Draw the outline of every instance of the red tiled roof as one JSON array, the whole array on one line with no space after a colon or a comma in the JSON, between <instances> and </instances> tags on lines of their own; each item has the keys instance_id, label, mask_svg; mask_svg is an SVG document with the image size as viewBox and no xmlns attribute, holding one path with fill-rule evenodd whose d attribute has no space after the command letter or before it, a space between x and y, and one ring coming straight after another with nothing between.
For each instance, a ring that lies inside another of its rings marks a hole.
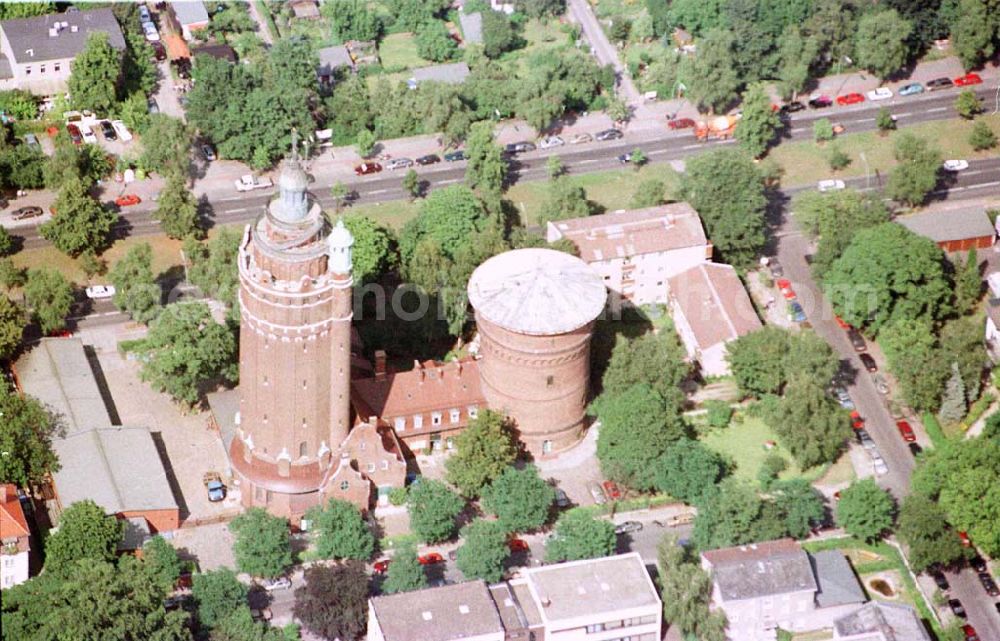
<instances>
[{"instance_id":1,"label":"red tiled roof","mask_svg":"<svg viewBox=\"0 0 1000 641\"><path fill-rule=\"evenodd\" d=\"M759 329L762 325L743 285L732 266L715 263L702 263L668 279L669 294L685 318L693 333L699 348L705 349L719 343L725 342Z\"/></svg>"},{"instance_id":2,"label":"red tiled roof","mask_svg":"<svg viewBox=\"0 0 1000 641\"><path fill-rule=\"evenodd\" d=\"M17 495L16 487L12 484L3 484L3 495L2 508L0 508L0 538L5 539L28 537L30 533L24 514Z\"/></svg>"}]
</instances>

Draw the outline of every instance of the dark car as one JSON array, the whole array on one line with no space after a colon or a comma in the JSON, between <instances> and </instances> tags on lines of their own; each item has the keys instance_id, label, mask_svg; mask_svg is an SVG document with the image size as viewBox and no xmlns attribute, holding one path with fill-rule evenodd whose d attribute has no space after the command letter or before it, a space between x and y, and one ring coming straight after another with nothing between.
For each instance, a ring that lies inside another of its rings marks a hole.
<instances>
[{"instance_id":1,"label":"dark car","mask_svg":"<svg viewBox=\"0 0 1000 641\"><path fill-rule=\"evenodd\" d=\"M623 137L623 133L616 129L608 129L603 131L599 132L594 136L595 140L602 141L607 141L611 140L620 139Z\"/></svg>"},{"instance_id":2,"label":"dark car","mask_svg":"<svg viewBox=\"0 0 1000 641\"><path fill-rule=\"evenodd\" d=\"M978 573L978 577L984 589L990 597L995 597L1000 596L1000 589L998 589L997 585L991 576L985 572Z\"/></svg>"},{"instance_id":3,"label":"dark car","mask_svg":"<svg viewBox=\"0 0 1000 641\"><path fill-rule=\"evenodd\" d=\"M463 150L457 150L452 152L446 153L443 157L445 161L452 162L459 161L467 159Z\"/></svg>"},{"instance_id":4,"label":"dark car","mask_svg":"<svg viewBox=\"0 0 1000 641\"><path fill-rule=\"evenodd\" d=\"M100 122L100 126L102 134L105 140L113 141L117 140L117 135L113 127L110 122L105 120Z\"/></svg>"},{"instance_id":5,"label":"dark car","mask_svg":"<svg viewBox=\"0 0 1000 641\"><path fill-rule=\"evenodd\" d=\"M922 453L922 448L919 444L915 443L908 443L908 447L912 455L916 456Z\"/></svg>"},{"instance_id":6,"label":"dark car","mask_svg":"<svg viewBox=\"0 0 1000 641\"><path fill-rule=\"evenodd\" d=\"M359 176L367 175L377 173L382 171L382 167L379 163L365 162L354 167L354 173Z\"/></svg>"},{"instance_id":7,"label":"dark car","mask_svg":"<svg viewBox=\"0 0 1000 641\"><path fill-rule=\"evenodd\" d=\"M26 206L18 209L11 213L14 220L23 220L38 217L44 214L42 208L35 206Z\"/></svg>"},{"instance_id":8,"label":"dark car","mask_svg":"<svg viewBox=\"0 0 1000 641\"><path fill-rule=\"evenodd\" d=\"M536 148L535 144L530 142L519 142L506 145L505 151L510 154L514 154L534 151Z\"/></svg>"},{"instance_id":9,"label":"dark car","mask_svg":"<svg viewBox=\"0 0 1000 641\"><path fill-rule=\"evenodd\" d=\"M867 348L867 346L864 338L856 329L851 329L847 331L847 336L849 340L856 352L864 352Z\"/></svg>"},{"instance_id":10,"label":"dark car","mask_svg":"<svg viewBox=\"0 0 1000 641\"><path fill-rule=\"evenodd\" d=\"M441 161L441 159L438 155L434 154L429 154L416 158L415 162L419 165L428 165L437 163Z\"/></svg>"},{"instance_id":11,"label":"dark car","mask_svg":"<svg viewBox=\"0 0 1000 641\"><path fill-rule=\"evenodd\" d=\"M953 614L957 616L962 618L966 618L967 616L966 612L961 602L957 599L949 599L947 603Z\"/></svg>"},{"instance_id":12,"label":"dark car","mask_svg":"<svg viewBox=\"0 0 1000 641\"><path fill-rule=\"evenodd\" d=\"M82 145L83 141L82 133L81 132L77 125L71 123L67 125L67 131L73 144L78 145Z\"/></svg>"},{"instance_id":13,"label":"dark car","mask_svg":"<svg viewBox=\"0 0 1000 641\"><path fill-rule=\"evenodd\" d=\"M946 591L950 589L950 585L947 580L943 573L938 570L934 570L930 572L930 575L937 586L940 590Z\"/></svg>"},{"instance_id":14,"label":"dark car","mask_svg":"<svg viewBox=\"0 0 1000 641\"><path fill-rule=\"evenodd\" d=\"M877 365L874 359L867 353L863 353L858 355L861 362L867 371L871 373L874 373L878 371Z\"/></svg>"},{"instance_id":15,"label":"dark car","mask_svg":"<svg viewBox=\"0 0 1000 641\"><path fill-rule=\"evenodd\" d=\"M688 118L680 118L668 122L668 128L672 130L677 130L691 128L695 126L695 120Z\"/></svg>"},{"instance_id":16,"label":"dark car","mask_svg":"<svg viewBox=\"0 0 1000 641\"><path fill-rule=\"evenodd\" d=\"M161 42L150 42L151 45L154 51L154 56L156 61L163 61L167 59L167 54L166 50L164 46Z\"/></svg>"},{"instance_id":17,"label":"dark car","mask_svg":"<svg viewBox=\"0 0 1000 641\"><path fill-rule=\"evenodd\" d=\"M969 560L969 565L978 573L983 573L988 572L988 567L985 561L982 557L977 554L973 558Z\"/></svg>"},{"instance_id":18,"label":"dark car","mask_svg":"<svg viewBox=\"0 0 1000 641\"><path fill-rule=\"evenodd\" d=\"M810 99L808 102L808 106L814 109L828 108L833 105L833 100L828 96L823 95Z\"/></svg>"},{"instance_id":19,"label":"dark car","mask_svg":"<svg viewBox=\"0 0 1000 641\"><path fill-rule=\"evenodd\" d=\"M795 113L803 110L806 108L801 102L796 101L785 104L779 110L784 113Z\"/></svg>"},{"instance_id":20,"label":"dark car","mask_svg":"<svg viewBox=\"0 0 1000 641\"><path fill-rule=\"evenodd\" d=\"M943 77L941 78L934 79L925 83L927 88L931 91L947 88L953 86L953 81L949 78Z\"/></svg>"},{"instance_id":21,"label":"dark car","mask_svg":"<svg viewBox=\"0 0 1000 641\"><path fill-rule=\"evenodd\" d=\"M870 439L870 435L864 427L855 428L855 435L859 443Z\"/></svg>"},{"instance_id":22,"label":"dark car","mask_svg":"<svg viewBox=\"0 0 1000 641\"><path fill-rule=\"evenodd\" d=\"M153 114L159 113L159 107L157 102L154 97L149 97L147 102L148 108L148 113Z\"/></svg>"}]
</instances>

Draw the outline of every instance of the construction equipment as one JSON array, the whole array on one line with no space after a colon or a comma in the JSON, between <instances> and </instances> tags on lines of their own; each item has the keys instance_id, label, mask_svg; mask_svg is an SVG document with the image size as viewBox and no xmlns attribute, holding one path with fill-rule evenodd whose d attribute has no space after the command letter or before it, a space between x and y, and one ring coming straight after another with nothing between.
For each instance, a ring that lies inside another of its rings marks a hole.
<instances>
[{"instance_id":1,"label":"construction equipment","mask_svg":"<svg viewBox=\"0 0 1000 641\"><path fill-rule=\"evenodd\" d=\"M717 116L707 120L695 122L695 134L698 141L705 141L711 138L724 140L730 138L733 134L740 118L739 114L729 116Z\"/></svg>"}]
</instances>

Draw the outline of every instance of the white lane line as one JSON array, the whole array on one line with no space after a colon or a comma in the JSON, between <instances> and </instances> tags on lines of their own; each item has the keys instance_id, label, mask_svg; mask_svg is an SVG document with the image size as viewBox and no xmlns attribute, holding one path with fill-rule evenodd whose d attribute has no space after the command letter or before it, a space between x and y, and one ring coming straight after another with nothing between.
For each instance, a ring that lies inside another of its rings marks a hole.
<instances>
[{"instance_id":1,"label":"white lane line","mask_svg":"<svg viewBox=\"0 0 1000 641\"><path fill-rule=\"evenodd\" d=\"M792 134L801 133L809 130L807 129L809 128L802 127L798 127L800 128L793 128L791 131Z\"/></svg>"},{"instance_id":2,"label":"white lane line","mask_svg":"<svg viewBox=\"0 0 1000 641\"><path fill-rule=\"evenodd\" d=\"M692 144L690 145L685 146L681 149L687 150L690 149L694 149L698 148L702 146L701 144Z\"/></svg>"},{"instance_id":3,"label":"white lane line","mask_svg":"<svg viewBox=\"0 0 1000 641\"><path fill-rule=\"evenodd\" d=\"M859 119L853 122L863 123L864 122L873 122L877 119L873 118L867 118L865 119Z\"/></svg>"},{"instance_id":4,"label":"white lane line","mask_svg":"<svg viewBox=\"0 0 1000 641\"><path fill-rule=\"evenodd\" d=\"M994 181L990 182L968 186L952 187L953 188L931 192L932 195L940 195L952 192L990 187L1000 185L1000 181Z\"/></svg>"},{"instance_id":5,"label":"white lane line","mask_svg":"<svg viewBox=\"0 0 1000 641\"><path fill-rule=\"evenodd\" d=\"M600 162L600 159L587 159L579 161L578 162L574 164L590 164Z\"/></svg>"},{"instance_id":6,"label":"white lane line","mask_svg":"<svg viewBox=\"0 0 1000 641\"><path fill-rule=\"evenodd\" d=\"M218 199L222 202L224 202L236 200L240 200L243 196L233 196L235 197L230 197Z\"/></svg>"},{"instance_id":7,"label":"white lane line","mask_svg":"<svg viewBox=\"0 0 1000 641\"><path fill-rule=\"evenodd\" d=\"M939 108L934 108L927 110L927 113L933 113L938 112L945 111L949 108L945 107L937 107Z\"/></svg>"},{"instance_id":8,"label":"white lane line","mask_svg":"<svg viewBox=\"0 0 1000 641\"><path fill-rule=\"evenodd\" d=\"M904 113L896 114L897 119L898 118L903 117L907 117L913 115L912 112L906 112Z\"/></svg>"},{"instance_id":9,"label":"white lane line","mask_svg":"<svg viewBox=\"0 0 1000 641\"><path fill-rule=\"evenodd\" d=\"M648 155L652 156L653 155L671 153L672 150L668 149L663 149L661 150L655 150L648 152L647 156Z\"/></svg>"},{"instance_id":10,"label":"white lane line","mask_svg":"<svg viewBox=\"0 0 1000 641\"><path fill-rule=\"evenodd\" d=\"M456 179L450 179L438 181L437 181L433 184L450 184L460 182L464 179L458 178L454 178Z\"/></svg>"},{"instance_id":11,"label":"white lane line","mask_svg":"<svg viewBox=\"0 0 1000 641\"><path fill-rule=\"evenodd\" d=\"M248 208L239 208L235 209L227 210L228 213L238 213L248 211Z\"/></svg>"},{"instance_id":12,"label":"white lane line","mask_svg":"<svg viewBox=\"0 0 1000 641\"><path fill-rule=\"evenodd\" d=\"M378 194L385 193L391 190L387 189L381 189L379 190L374 190L369 192L369 194L373 195Z\"/></svg>"}]
</instances>

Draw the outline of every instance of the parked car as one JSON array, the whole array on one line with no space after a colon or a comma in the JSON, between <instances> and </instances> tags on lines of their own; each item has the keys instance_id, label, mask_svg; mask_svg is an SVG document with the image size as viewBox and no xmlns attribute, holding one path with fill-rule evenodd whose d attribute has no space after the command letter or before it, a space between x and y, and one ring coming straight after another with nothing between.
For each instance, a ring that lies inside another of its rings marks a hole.
<instances>
[{"instance_id":1,"label":"parked car","mask_svg":"<svg viewBox=\"0 0 1000 641\"><path fill-rule=\"evenodd\" d=\"M407 168L413 166L413 162L411 159L403 157L405 158L395 158L390 160L386 163L385 168L389 170L394 170L402 168Z\"/></svg>"},{"instance_id":2,"label":"parked car","mask_svg":"<svg viewBox=\"0 0 1000 641\"><path fill-rule=\"evenodd\" d=\"M852 329L852 326L841 318L840 316L835 314L834 319L837 324L841 329L848 330Z\"/></svg>"},{"instance_id":3,"label":"parked car","mask_svg":"<svg viewBox=\"0 0 1000 641\"><path fill-rule=\"evenodd\" d=\"M888 383L884 377L879 374L873 375L873 382L877 390L880 394L887 395L889 394L890 390Z\"/></svg>"},{"instance_id":4,"label":"parked car","mask_svg":"<svg viewBox=\"0 0 1000 641\"><path fill-rule=\"evenodd\" d=\"M141 22L151 22L152 20L151 15L147 7L143 4L138 4L138 11Z\"/></svg>"},{"instance_id":5,"label":"parked car","mask_svg":"<svg viewBox=\"0 0 1000 641\"><path fill-rule=\"evenodd\" d=\"M84 142L90 144L95 144L98 142L95 134L92 129L88 126L80 124L79 127Z\"/></svg>"},{"instance_id":6,"label":"parked car","mask_svg":"<svg viewBox=\"0 0 1000 641\"><path fill-rule=\"evenodd\" d=\"M602 487L610 500L616 501L622 498L622 493L620 489L616 484L616 483L610 480L606 480L602 483Z\"/></svg>"},{"instance_id":7,"label":"parked car","mask_svg":"<svg viewBox=\"0 0 1000 641\"><path fill-rule=\"evenodd\" d=\"M806 321L807 317L800 303L794 300L788 304L789 315L790 319L798 323L802 323Z\"/></svg>"},{"instance_id":8,"label":"parked car","mask_svg":"<svg viewBox=\"0 0 1000 641\"><path fill-rule=\"evenodd\" d=\"M594 137L595 140L600 141L606 141L620 139L623 137L623 133L619 130L615 129L608 129L597 133Z\"/></svg>"},{"instance_id":9,"label":"parked car","mask_svg":"<svg viewBox=\"0 0 1000 641\"><path fill-rule=\"evenodd\" d=\"M131 134L125 125L122 120L115 120L110 122L119 138L122 142L127 142L132 140L132 136Z\"/></svg>"},{"instance_id":10,"label":"parked car","mask_svg":"<svg viewBox=\"0 0 1000 641\"><path fill-rule=\"evenodd\" d=\"M810 98L807 103L810 108L817 109L827 108L833 105L833 100L829 96L823 95L819 95Z\"/></svg>"},{"instance_id":11,"label":"parked car","mask_svg":"<svg viewBox=\"0 0 1000 641\"><path fill-rule=\"evenodd\" d=\"M621 154L616 158L620 164L627 164L631 162L632 156L632 152L626 152L628 153Z\"/></svg>"},{"instance_id":12,"label":"parked car","mask_svg":"<svg viewBox=\"0 0 1000 641\"><path fill-rule=\"evenodd\" d=\"M868 372L873 373L878 371L877 365L875 361L872 356L866 353L858 354L861 362Z\"/></svg>"},{"instance_id":13,"label":"parked car","mask_svg":"<svg viewBox=\"0 0 1000 641\"><path fill-rule=\"evenodd\" d=\"M949 607L954 615L962 618L966 618L967 616L966 612L960 601L957 599L949 599L947 603Z\"/></svg>"},{"instance_id":14,"label":"parked car","mask_svg":"<svg viewBox=\"0 0 1000 641\"><path fill-rule=\"evenodd\" d=\"M784 276L784 272L783 267L777 258L769 258L768 265L767 265L771 274L772 278L776 279Z\"/></svg>"},{"instance_id":15,"label":"parked car","mask_svg":"<svg viewBox=\"0 0 1000 641\"><path fill-rule=\"evenodd\" d=\"M975 73L968 73L954 79L954 85L962 87L982 84L982 80L981 76Z\"/></svg>"},{"instance_id":16,"label":"parked car","mask_svg":"<svg viewBox=\"0 0 1000 641\"><path fill-rule=\"evenodd\" d=\"M94 285L86 287L85 294L87 298L95 300L112 298L115 295L116 291L115 287L108 285Z\"/></svg>"},{"instance_id":17,"label":"parked car","mask_svg":"<svg viewBox=\"0 0 1000 641\"><path fill-rule=\"evenodd\" d=\"M912 455L915 457L921 453L922 453L922 448L919 444L915 443L908 443L908 447Z\"/></svg>"},{"instance_id":18,"label":"parked car","mask_svg":"<svg viewBox=\"0 0 1000 641\"><path fill-rule=\"evenodd\" d=\"M960 540L963 547L972 547L972 542L968 535L965 531L957 531L957 534Z\"/></svg>"},{"instance_id":19,"label":"parked car","mask_svg":"<svg viewBox=\"0 0 1000 641\"><path fill-rule=\"evenodd\" d=\"M978 573L978 577L984 589L990 597L995 597L1000 596L1000 589L998 589L997 585L989 573L985 572Z\"/></svg>"},{"instance_id":20,"label":"parked car","mask_svg":"<svg viewBox=\"0 0 1000 641\"><path fill-rule=\"evenodd\" d=\"M878 88L867 92L867 98L871 101L877 101L891 99L894 95L891 89L884 87L880 87Z\"/></svg>"},{"instance_id":21,"label":"parked car","mask_svg":"<svg viewBox=\"0 0 1000 641\"><path fill-rule=\"evenodd\" d=\"M288 589L292 586L291 580L287 577L280 577L273 579L263 579L260 584L265 591L269 592Z\"/></svg>"},{"instance_id":22,"label":"parked car","mask_svg":"<svg viewBox=\"0 0 1000 641\"><path fill-rule=\"evenodd\" d=\"M847 331L847 336L856 352L864 352L867 348L867 346L864 337L857 330L853 328Z\"/></svg>"},{"instance_id":23,"label":"parked car","mask_svg":"<svg viewBox=\"0 0 1000 641\"><path fill-rule=\"evenodd\" d=\"M840 405L845 409L854 409L854 404L847 390L844 387L838 386L833 389L834 395L837 399Z\"/></svg>"},{"instance_id":24,"label":"parked car","mask_svg":"<svg viewBox=\"0 0 1000 641\"><path fill-rule=\"evenodd\" d=\"M159 113L159 107L157 102L154 97L149 97L147 103L148 109L148 113L153 114Z\"/></svg>"},{"instance_id":25,"label":"parked car","mask_svg":"<svg viewBox=\"0 0 1000 641\"><path fill-rule=\"evenodd\" d=\"M614 532L617 535L641 531L643 528L643 523L636 521L627 521L615 526Z\"/></svg>"},{"instance_id":26,"label":"parked car","mask_svg":"<svg viewBox=\"0 0 1000 641\"><path fill-rule=\"evenodd\" d=\"M603 490L599 484L595 483L589 486L589 490L591 495L594 500L595 504L599 505L603 505L607 502L607 498Z\"/></svg>"},{"instance_id":27,"label":"parked car","mask_svg":"<svg viewBox=\"0 0 1000 641\"><path fill-rule=\"evenodd\" d=\"M795 113L804 110L806 107L802 103L797 101L794 101L781 106L780 111L784 113Z\"/></svg>"},{"instance_id":28,"label":"parked car","mask_svg":"<svg viewBox=\"0 0 1000 641\"><path fill-rule=\"evenodd\" d=\"M905 87L900 88L898 92L900 96L905 96L916 95L924 92L924 88L922 84L918 83L912 83L904 86Z\"/></svg>"},{"instance_id":29,"label":"parked car","mask_svg":"<svg viewBox=\"0 0 1000 641\"><path fill-rule=\"evenodd\" d=\"M523 141L506 145L505 150L506 153L511 154L523 153L533 151L537 148L534 143Z\"/></svg>"},{"instance_id":30,"label":"parked car","mask_svg":"<svg viewBox=\"0 0 1000 641\"><path fill-rule=\"evenodd\" d=\"M859 437L860 443L864 449L870 452L875 451L877 447L874 441L871 437L866 430L858 430L858 432L863 432Z\"/></svg>"},{"instance_id":31,"label":"parked car","mask_svg":"<svg viewBox=\"0 0 1000 641\"><path fill-rule=\"evenodd\" d=\"M977 573L981 573L988 572L988 566L984 559L977 553L973 558L969 560L969 564Z\"/></svg>"},{"instance_id":32,"label":"parked car","mask_svg":"<svg viewBox=\"0 0 1000 641\"><path fill-rule=\"evenodd\" d=\"M155 25L150 22L146 22L142 26L146 40L150 42L157 42L161 39Z\"/></svg>"},{"instance_id":33,"label":"parked car","mask_svg":"<svg viewBox=\"0 0 1000 641\"><path fill-rule=\"evenodd\" d=\"M953 86L953 83L951 79L944 77L940 78L937 78L927 82L925 86L929 91L933 91L946 88Z\"/></svg>"},{"instance_id":34,"label":"parked car","mask_svg":"<svg viewBox=\"0 0 1000 641\"><path fill-rule=\"evenodd\" d=\"M441 563L445 561L441 554L435 552L431 552L424 555L418 557L418 561L420 565L431 565Z\"/></svg>"},{"instance_id":35,"label":"parked car","mask_svg":"<svg viewBox=\"0 0 1000 641\"><path fill-rule=\"evenodd\" d=\"M373 565L373 569L374 573L379 574L383 574L386 572L391 561L391 559L381 559L383 560L376 561Z\"/></svg>"},{"instance_id":36,"label":"parked car","mask_svg":"<svg viewBox=\"0 0 1000 641\"><path fill-rule=\"evenodd\" d=\"M508 540L508 547L511 552L529 552L530 548L528 544L525 540L519 538L513 537Z\"/></svg>"},{"instance_id":37,"label":"parked car","mask_svg":"<svg viewBox=\"0 0 1000 641\"><path fill-rule=\"evenodd\" d=\"M555 488L555 505L560 508L570 507L571 502L567 494L563 490L559 488Z\"/></svg>"},{"instance_id":38,"label":"parked car","mask_svg":"<svg viewBox=\"0 0 1000 641\"><path fill-rule=\"evenodd\" d=\"M83 137L81 132L78 126L71 123L66 125L67 132L73 144L78 145L83 144Z\"/></svg>"},{"instance_id":39,"label":"parked car","mask_svg":"<svg viewBox=\"0 0 1000 641\"><path fill-rule=\"evenodd\" d=\"M33 206L26 206L13 211L11 216L15 220L24 220L37 217L42 216L44 212L41 207Z\"/></svg>"},{"instance_id":40,"label":"parked car","mask_svg":"<svg viewBox=\"0 0 1000 641\"><path fill-rule=\"evenodd\" d=\"M132 206L141 203L141 199L138 195L134 194L124 194L115 199L115 205L121 207Z\"/></svg>"},{"instance_id":41,"label":"parked car","mask_svg":"<svg viewBox=\"0 0 1000 641\"><path fill-rule=\"evenodd\" d=\"M973 626L969 624L964 624L962 630L965 636L965 641L980 641L980 637L978 636L977 632Z\"/></svg>"},{"instance_id":42,"label":"parked car","mask_svg":"<svg viewBox=\"0 0 1000 641\"><path fill-rule=\"evenodd\" d=\"M382 167L379 163L371 162L364 162L354 167L354 171L356 175L360 176L374 174L382 171Z\"/></svg>"},{"instance_id":43,"label":"parked car","mask_svg":"<svg viewBox=\"0 0 1000 641\"><path fill-rule=\"evenodd\" d=\"M837 97L836 101L838 105L844 106L863 103L865 99L863 95L857 92L853 92Z\"/></svg>"},{"instance_id":44,"label":"parked car","mask_svg":"<svg viewBox=\"0 0 1000 641\"><path fill-rule=\"evenodd\" d=\"M912 428L908 422L904 420L900 420L895 423L901 436L906 443L911 443L916 441L916 437Z\"/></svg>"},{"instance_id":45,"label":"parked car","mask_svg":"<svg viewBox=\"0 0 1000 641\"><path fill-rule=\"evenodd\" d=\"M817 187L820 192L826 192L844 189L846 186L844 180L834 179L829 179L825 180L818 181Z\"/></svg>"},{"instance_id":46,"label":"parked car","mask_svg":"<svg viewBox=\"0 0 1000 641\"><path fill-rule=\"evenodd\" d=\"M215 151L211 145L207 143L200 144L200 150L202 154L206 161L211 162L216 160L217 158Z\"/></svg>"},{"instance_id":47,"label":"parked car","mask_svg":"<svg viewBox=\"0 0 1000 641\"><path fill-rule=\"evenodd\" d=\"M437 163L441 161L441 159L438 155L434 154L427 154L419 157L415 160L416 164L423 166Z\"/></svg>"},{"instance_id":48,"label":"parked car","mask_svg":"<svg viewBox=\"0 0 1000 641\"><path fill-rule=\"evenodd\" d=\"M24 141L27 146L32 149L37 151L41 151L41 147L36 135L32 133L24 134Z\"/></svg>"},{"instance_id":49,"label":"parked car","mask_svg":"<svg viewBox=\"0 0 1000 641\"><path fill-rule=\"evenodd\" d=\"M857 410L852 410L849 415L851 420L853 429L857 430L865 428L865 423L864 419Z\"/></svg>"},{"instance_id":50,"label":"parked car","mask_svg":"<svg viewBox=\"0 0 1000 641\"><path fill-rule=\"evenodd\" d=\"M871 455L876 475L883 475L888 473L889 469L884 459L877 450L872 450Z\"/></svg>"},{"instance_id":51,"label":"parked car","mask_svg":"<svg viewBox=\"0 0 1000 641\"><path fill-rule=\"evenodd\" d=\"M538 146L539 148L544 149L552 148L561 146L565 144L564 140L558 136L551 136L543 138L539 141Z\"/></svg>"},{"instance_id":52,"label":"parked car","mask_svg":"<svg viewBox=\"0 0 1000 641\"><path fill-rule=\"evenodd\" d=\"M457 150L452 152L446 153L443 157L445 161L452 162L464 160L466 159L466 157L463 150Z\"/></svg>"},{"instance_id":53,"label":"parked car","mask_svg":"<svg viewBox=\"0 0 1000 641\"><path fill-rule=\"evenodd\" d=\"M668 121L667 125L669 129L674 130L680 130L695 127L695 120L688 118L681 118Z\"/></svg>"},{"instance_id":54,"label":"parked car","mask_svg":"<svg viewBox=\"0 0 1000 641\"><path fill-rule=\"evenodd\" d=\"M946 578L940 570L935 569L930 571L929 573L937 587L943 591L946 591L950 589L950 586Z\"/></svg>"},{"instance_id":55,"label":"parked car","mask_svg":"<svg viewBox=\"0 0 1000 641\"><path fill-rule=\"evenodd\" d=\"M220 474L213 471L203 473L203 482L210 502L219 502L225 499L226 495L226 488L222 481Z\"/></svg>"},{"instance_id":56,"label":"parked car","mask_svg":"<svg viewBox=\"0 0 1000 641\"><path fill-rule=\"evenodd\" d=\"M952 159L944 161L943 167L946 171L950 171L955 172L964 170L968 168L969 164L967 160L959 159Z\"/></svg>"},{"instance_id":57,"label":"parked car","mask_svg":"<svg viewBox=\"0 0 1000 641\"><path fill-rule=\"evenodd\" d=\"M165 46L160 42L150 42L154 52L154 57L156 61L161 62L167 60L167 52Z\"/></svg>"},{"instance_id":58,"label":"parked car","mask_svg":"<svg viewBox=\"0 0 1000 641\"><path fill-rule=\"evenodd\" d=\"M593 138L590 134L586 133L577 134L570 138L569 144L578 144L592 142Z\"/></svg>"},{"instance_id":59,"label":"parked car","mask_svg":"<svg viewBox=\"0 0 1000 641\"><path fill-rule=\"evenodd\" d=\"M117 135L113 127L110 122L105 120L100 122L99 125L101 129L101 132L104 138L109 141L113 141L117 140Z\"/></svg>"}]
</instances>

